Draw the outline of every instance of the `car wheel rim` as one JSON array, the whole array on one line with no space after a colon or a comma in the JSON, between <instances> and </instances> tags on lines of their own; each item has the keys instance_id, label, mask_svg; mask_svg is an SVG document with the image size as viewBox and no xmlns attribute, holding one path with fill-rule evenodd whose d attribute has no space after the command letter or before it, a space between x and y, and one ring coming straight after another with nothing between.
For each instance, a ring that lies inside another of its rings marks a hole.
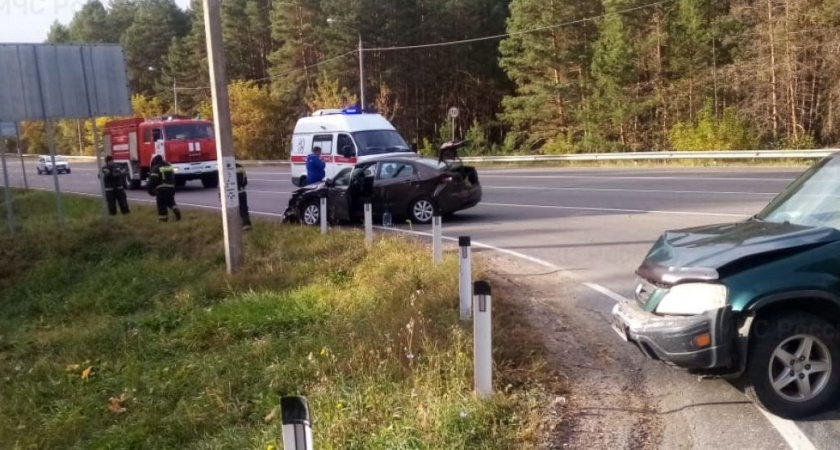
<instances>
[{"instance_id":1,"label":"car wheel rim","mask_svg":"<svg viewBox=\"0 0 840 450\"><path fill-rule=\"evenodd\" d=\"M777 346L773 353L769 366L769 375L772 386L777 395L789 401L796 402L808 401L820 395L829 382L832 370L832 362L831 355L826 345L819 339L812 335L803 334L790 337Z\"/></svg>"},{"instance_id":2,"label":"car wheel rim","mask_svg":"<svg viewBox=\"0 0 840 450\"><path fill-rule=\"evenodd\" d=\"M424 222L428 221L432 219L434 212L434 208L430 201L425 200L421 200L416 202L413 209L413 213L416 220L420 222Z\"/></svg>"},{"instance_id":3,"label":"car wheel rim","mask_svg":"<svg viewBox=\"0 0 840 450\"><path fill-rule=\"evenodd\" d=\"M319 207L313 204L307 206L304 211L304 223L308 225L313 225L317 224L320 218L320 214Z\"/></svg>"}]
</instances>

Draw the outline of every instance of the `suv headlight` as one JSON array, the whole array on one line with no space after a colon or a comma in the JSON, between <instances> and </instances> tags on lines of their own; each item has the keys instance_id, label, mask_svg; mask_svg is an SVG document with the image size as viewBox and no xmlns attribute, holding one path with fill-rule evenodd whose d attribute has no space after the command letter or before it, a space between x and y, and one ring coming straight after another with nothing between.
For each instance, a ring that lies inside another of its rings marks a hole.
<instances>
[{"instance_id":1,"label":"suv headlight","mask_svg":"<svg viewBox=\"0 0 840 450\"><path fill-rule=\"evenodd\" d=\"M656 313L666 315L696 315L707 311L725 307L727 300L727 289L724 285L708 283L687 283L672 287L666 295L661 300L656 309Z\"/></svg>"}]
</instances>

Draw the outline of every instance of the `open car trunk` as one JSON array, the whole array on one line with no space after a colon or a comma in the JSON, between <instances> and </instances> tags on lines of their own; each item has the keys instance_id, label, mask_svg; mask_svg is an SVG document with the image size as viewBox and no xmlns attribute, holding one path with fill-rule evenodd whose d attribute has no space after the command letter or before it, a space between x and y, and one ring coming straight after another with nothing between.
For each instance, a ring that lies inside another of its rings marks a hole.
<instances>
[{"instance_id":1,"label":"open car trunk","mask_svg":"<svg viewBox=\"0 0 840 450\"><path fill-rule=\"evenodd\" d=\"M458 142L448 142L443 144L439 150L439 163L444 163L447 167L446 171L450 173L455 177L469 185L478 185L479 182L477 170L471 166L465 166L459 156L459 150L470 143L466 139Z\"/></svg>"}]
</instances>

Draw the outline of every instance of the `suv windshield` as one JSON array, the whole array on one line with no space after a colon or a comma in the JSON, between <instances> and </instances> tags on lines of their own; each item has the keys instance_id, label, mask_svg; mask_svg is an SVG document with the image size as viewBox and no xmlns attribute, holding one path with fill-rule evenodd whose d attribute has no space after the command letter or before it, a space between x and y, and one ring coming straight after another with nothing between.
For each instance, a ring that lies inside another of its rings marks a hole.
<instances>
[{"instance_id":1,"label":"suv windshield","mask_svg":"<svg viewBox=\"0 0 840 450\"><path fill-rule=\"evenodd\" d=\"M758 220L775 223L789 223L797 225L816 227L831 227L840 229L840 158L832 157L823 160L813 166L798 178L766 207L763 211L756 216Z\"/></svg>"},{"instance_id":2,"label":"suv windshield","mask_svg":"<svg viewBox=\"0 0 840 450\"><path fill-rule=\"evenodd\" d=\"M177 125L168 125L165 129L166 140L188 140L211 139L213 136L213 127L208 124L179 124Z\"/></svg>"},{"instance_id":3,"label":"suv windshield","mask_svg":"<svg viewBox=\"0 0 840 450\"><path fill-rule=\"evenodd\" d=\"M358 148L357 156L366 156L390 153L412 153L411 149L397 132L392 130L378 130L376 131L365 131L352 133Z\"/></svg>"}]
</instances>

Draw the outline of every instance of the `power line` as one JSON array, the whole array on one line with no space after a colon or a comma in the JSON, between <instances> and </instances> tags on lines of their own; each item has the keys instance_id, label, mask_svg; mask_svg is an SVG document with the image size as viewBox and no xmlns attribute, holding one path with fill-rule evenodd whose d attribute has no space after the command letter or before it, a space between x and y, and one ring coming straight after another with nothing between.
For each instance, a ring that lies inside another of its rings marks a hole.
<instances>
[{"instance_id":1,"label":"power line","mask_svg":"<svg viewBox=\"0 0 840 450\"><path fill-rule=\"evenodd\" d=\"M349 55L358 53L358 50L353 50L342 54L319 62L311 65L304 66L303 68L295 69L285 73L254 80L252 81L259 82L266 81L278 78L284 77L291 74L304 71L323 65L341 58L343 58Z\"/></svg>"},{"instance_id":2,"label":"power line","mask_svg":"<svg viewBox=\"0 0 840 450\"><path fill-rule=\"evenodd\" d=\"M363 51L368 52L379 51L379 52L417 49L450 46L498 39L548 30L596 20L613 15L623 14L656 6L673 2L675 0L664 0L639 6L622 10L584 18L562 23L514 32L475 38L429 44L425 44L406 46L381 47L371 48L364 48Z\"/></svg>"},{"instance_id":3,"label":"power line","mask_svg":"<svg viewBox=\"0 0 840 450\"><path fill-rule=\"evenodd\" d=\"M301 68L292 70L281 74L271 76L253 80L248 80L246 81L259 82L266 81L287 76L291 74L308 70L328 63L347 56L349 55L358 53L358 50L353 50L342 54L316 63L311 65L307 65ZM205 87L177 87L176 90L206 90L212 88L206 85Z\"/></svg>"}]
</instances>

